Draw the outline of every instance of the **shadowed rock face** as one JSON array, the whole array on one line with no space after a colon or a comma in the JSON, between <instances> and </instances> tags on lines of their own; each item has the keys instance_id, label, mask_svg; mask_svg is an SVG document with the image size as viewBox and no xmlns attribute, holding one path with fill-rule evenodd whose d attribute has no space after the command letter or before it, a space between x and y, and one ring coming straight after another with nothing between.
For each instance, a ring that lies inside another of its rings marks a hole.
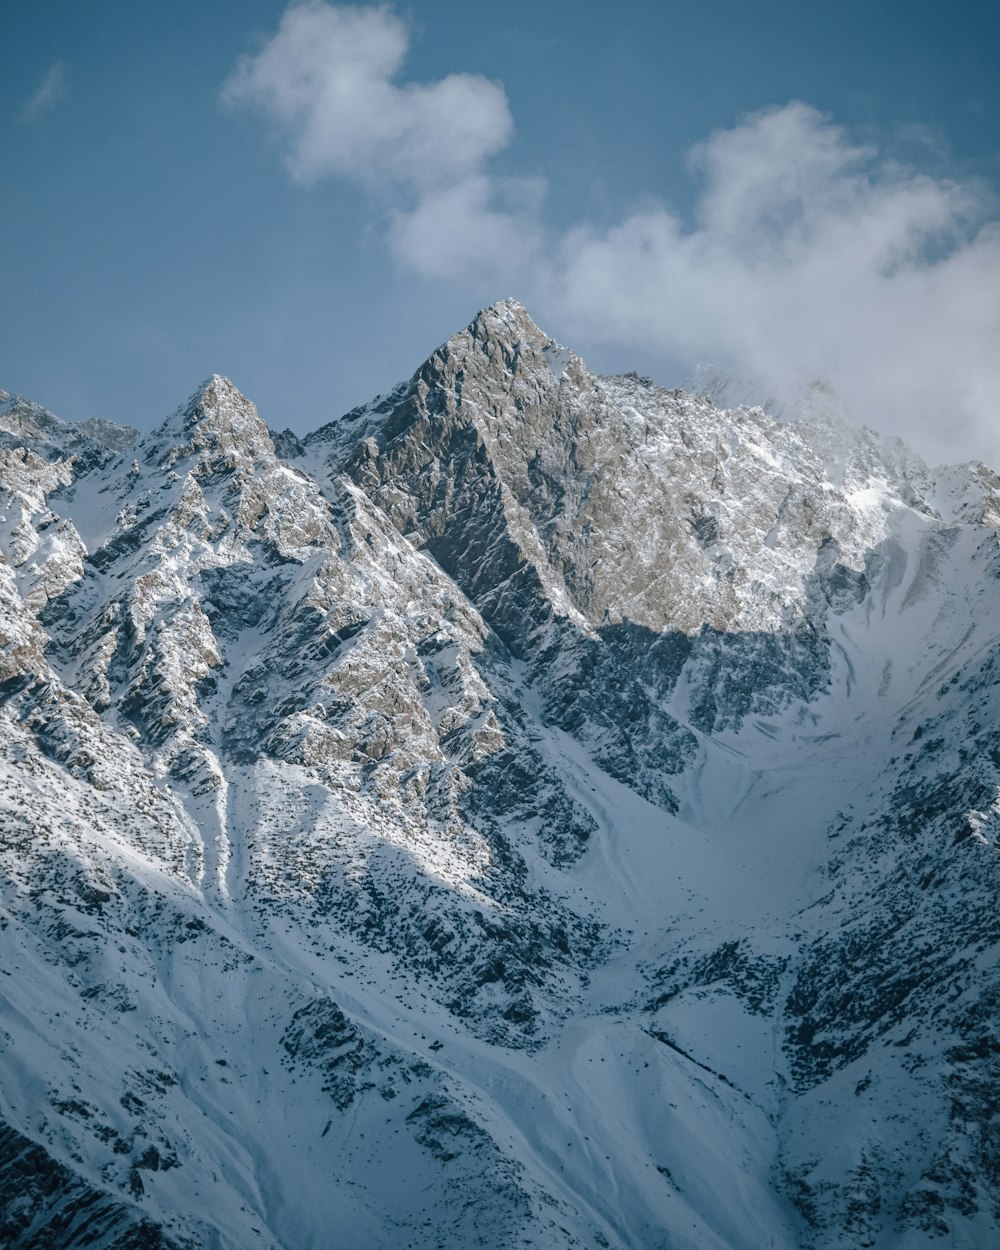
<instances>
[{"instance_id":1,"label":"shadowed rock face","mask_svg":"<svg viewBox=\"0 0 1000 1250\"><path fill-rule=\"evenodd\" d=\"M161 1230L142 1215L140 1209L87 1186L75 1172L55 1161L45 1150L6 1125L0 1128L0 1234L9 1250L50 1250L55 1246L76 1250L98 1244L111 1250L180 1250L180 1244L164 1237ZM131 1184L134 1197L143 1193L140 1171L136 1167Z\"/></svg>"},{"instance_id":2,"label":"shadowed rock face","mask_svg":"<svg viewBox=\"0 0 1000 1250\"><path fill-rule=\"evenodd\" d=\"M626 377L598 378L509 300L483 312L399 387L304 439L274 434L232 383L214 376L149 436L91 421L70 427L28 401L0 397L0 937L0 1231L15 1247L297 1247L343 1245L792 1247L988 1245L1000 1235L997 1039L998 599L997 478L980 465L930 471L910 452L829 415L830 397L814 392L794 424Z\"/></svg>"}]
</instances>

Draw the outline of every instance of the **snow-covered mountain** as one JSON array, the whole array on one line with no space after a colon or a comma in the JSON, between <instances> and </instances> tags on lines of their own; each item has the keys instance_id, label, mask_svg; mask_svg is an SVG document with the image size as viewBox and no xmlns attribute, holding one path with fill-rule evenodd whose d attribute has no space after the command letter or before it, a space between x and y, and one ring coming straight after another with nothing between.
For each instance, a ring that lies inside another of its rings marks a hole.
<instances>
[{"instance_id":1,"label":"snow-covered mountain","mask_svg":"<svg viewBox=\"0 0 1000 1250\"><path fill-rule=\"evenodd\" d=\"M18 1250L292 1250L504 1247L704 1250L983 1247L1000 1242L1000 910L1000 545L1000 479L978 464L930 471L910 450L849 424L818 391L792 422L626 377L596 377L509 300L484 311L394 391L301 438L271 431L231 382L216 376L148 436L97 421L71 425L0 391L0 1242Z\"/></svg>"}]
</instances>

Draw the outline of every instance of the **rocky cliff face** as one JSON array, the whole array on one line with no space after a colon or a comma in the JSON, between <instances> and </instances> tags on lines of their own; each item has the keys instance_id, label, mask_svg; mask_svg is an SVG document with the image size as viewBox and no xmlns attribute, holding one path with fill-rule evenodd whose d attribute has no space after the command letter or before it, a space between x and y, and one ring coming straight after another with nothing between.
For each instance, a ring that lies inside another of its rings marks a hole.
<instances>
[{"instance_id":1,"label":"rocky cliff face","mask_svg":"<svg viewBox=\"0 0 1000 1250\"><path fill-rule=\"evenodd\" d=\"M1000 684L997 666L1000 481L981 465L930 471L910 452L840 420L819 390L792 423L627 377L597 378L509 300L485 311L394 391L301 439L272 431L231 383L216 376L148 436L93 421L69 427L30 403L0 395L0 936L0 1229L12 1247L443 1246L809 1248L991 1244L1000 1229L996 923Z\"/></svg>"}]
</instances>

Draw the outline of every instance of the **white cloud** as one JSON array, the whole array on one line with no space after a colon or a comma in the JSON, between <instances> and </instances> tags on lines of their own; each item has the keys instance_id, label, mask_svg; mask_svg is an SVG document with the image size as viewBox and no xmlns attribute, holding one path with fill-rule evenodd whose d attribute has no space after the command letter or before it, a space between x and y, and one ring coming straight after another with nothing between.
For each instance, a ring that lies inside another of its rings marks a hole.
<instances>
[{"instance_id":1,"label":"white cloud","mask_svg":"<svg viewBox=\"0 0 1000 1250\"><path fill-rule=\"evenodd\" d=\"M648 352L715 361L739 373L763 376L772 388L792 393L817 374L830 379L859 418L912 438L932 456L954 456L963 445L1000 463L1000 439L995 429L1000 408L1000 226L985 220L991 206L980 188L922 175L880 159L874 148L856 146L827 117L799 102L753 115L732 129L714 134L692 154L693 168L705 177L695 225L690 229L663 207L634 214L610 231L575 230L564 238L541 288L546 308L586 340L632 344Z\"/></svg>"},{"instance_id":2,"label":"white cloud","mask_svg":"<svg viewBox=\"0 0 1000 1250\"><path fill-rule=\"evenodd\" d=\"M288 8L274 37L254 56L243 58L222 89L225 102L258 110L276 124L287 145L287 161L294 178L307 183L334 173L372 184L389 182L419 188L455 183L477 173L485 159L506 145L514 129L503 88L478 75L453 74L433 83L396 83L408 46L407 26L387 8L346 7L313 2Z\"/></svg>"},{"instance_id":3,"label":"white cloud","mask_svg":"<svg viewBox=\"0 0 1000 1250\"><path fill-rule=\"evenodd\" d=\"M23 122L28 123L37 122L68 94L65 78L65 71L62 61L57 61L51 65L42 77L35 91L22 109L21 117Z\"/></svg>"},{"instance_id":4,"label":"white cloud","mask_svg":"<svg viewBox=\"0 0 1000 1250\"><path fill-rule=\"evenodd\" d=\"M402 263L421 274L480 289L491 275L499 294L515 290L536 314L582 350L609 343L688 368L707 360L790 393L818 375L829 379L861 419L912 438L932 457L981 454L1000 466L1000 230L983 188L920 173L883 158L872 145L855 143L834 121L802 102L765 110L709 137L691 153L691 175L701 181L697 211L690 225L662 204L631 213L610 230L583 225L555 233L543 225L544 182L494 176L488 161L510 141L514 127L502 87L481 77L457 73L431 83L399 82L408 43L407 27L389 9L335 6L315 1L287 9L276 35L254 56L242 59L222 90L226 102L255 109L275 126L292 176L304 183L335 175L364 185L384 210L388 242Z\"/></svg>"},{"instance_id":5,"label":"white cloud","mask_svg":"<svg viewBox=\"0 0 1000 1250\"><path fill-rule=\"evenodd\" d=\"M476 274L490 277L513 272L523 274L536 261L541 242L540 214L546 186L540 179L498 179L478 174L424 193L415 207L393 213L389 237L396 254L410 267L427 276L455 279Z\"/></svg>"},{"instance_id":6,"label":"white cloud","mask_svg":"<svg viewBox=\"0 0 1000 1250\"><path fill-rule=\"evenodd\" d=\"M510 142L514 126L503 88L479 75L452 74L431 83L398 82L409 43L408 28L389 8L338 6L312 0L287 9L274 36L255 55L242 58L221 90L224 103L258 112L276 129L291 176L305 185L335 175L363 185L386 207L390 242L400 260L417 272L438 277L483 272L504 259L524 262L532 248L538 220L538 183L529 179L500 178L483 172L486 161Z\"/></svg>"}]
</instances>

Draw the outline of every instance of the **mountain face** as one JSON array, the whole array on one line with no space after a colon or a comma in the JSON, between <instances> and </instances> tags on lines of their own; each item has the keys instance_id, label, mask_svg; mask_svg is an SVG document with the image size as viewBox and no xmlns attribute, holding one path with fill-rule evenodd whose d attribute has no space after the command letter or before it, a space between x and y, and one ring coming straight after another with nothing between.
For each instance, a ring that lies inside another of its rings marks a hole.
<instances>
[{"instance_id":1,"label":"mountain face","mask_svg":"<svg viewBox=\"0 0 1000 1250\"><path fill-rule=\"evenodd\" d=\"M96 421L72 425L0 391L0 1242L18 1250L304 1250L413 1246L715 1250L984 1247L1000 1240L1000 858L1000 479L980 465L930 470L911 452L841 420L818 388L793 423L626 376L596 377L509 300L483 312L395 390L302 438L272 431L230 382L215 376L150 435Z\"/></svg>"}]
</instances>

